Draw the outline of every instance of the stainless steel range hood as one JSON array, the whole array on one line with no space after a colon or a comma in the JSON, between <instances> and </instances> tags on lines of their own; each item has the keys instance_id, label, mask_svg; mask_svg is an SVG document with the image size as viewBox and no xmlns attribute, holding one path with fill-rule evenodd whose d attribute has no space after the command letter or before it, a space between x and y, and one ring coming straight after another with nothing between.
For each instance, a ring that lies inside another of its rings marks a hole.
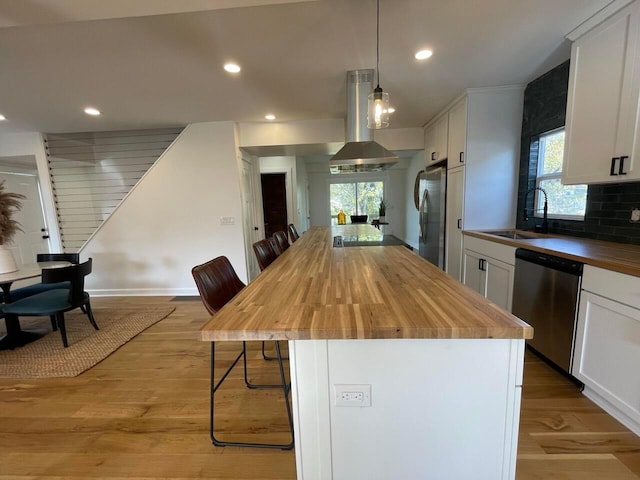
<instances>
[{"instance_id":1,"label":"stainless steel range hood","mask_svg":"<svg viewBox=\"0 0 640 480\"><path fill-rule=\"evenodd\" d=\"M385 170L399 161L398 157L391 152L372 140L371 130L367 129L367 118L368 94L372 91L374 71L370 69L365 70L355 70L347 72L347 115L346 134L347 142L329 161L331 174L365 172L377 172Z\"/></svg>"}]
</instances>

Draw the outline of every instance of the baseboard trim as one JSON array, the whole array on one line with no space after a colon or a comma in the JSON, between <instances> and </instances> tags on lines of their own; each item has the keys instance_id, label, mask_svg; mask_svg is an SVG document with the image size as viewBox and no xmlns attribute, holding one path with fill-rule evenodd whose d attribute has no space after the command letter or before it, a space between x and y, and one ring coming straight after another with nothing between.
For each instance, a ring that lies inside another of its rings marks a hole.
<instances>
[{"instance_id":1,"label":"baseboard trim","mask_svg":"<svg viewBox=\"0 0 640 480\"><path fill-rule=\"evenodd\" d=\"M196 288L175 288L173 289L92 289L87 289L88 293L92 296L97 297L126 296L168 296L172 297L181 296L197 296L199 294Z\"/></svg>"},{"instance_id":2,"label":"baseboard trim","mask_svg":"<svg viewBox=\"0 0 640 480\"><path fill-rule=\"evenodd\" d=\"M640 424L628 415L619 410L616 406L592 389L585 385L583 392L584 395L614 418L625 426L635 434L640 436Z\"/></svg>"}]
</instances>

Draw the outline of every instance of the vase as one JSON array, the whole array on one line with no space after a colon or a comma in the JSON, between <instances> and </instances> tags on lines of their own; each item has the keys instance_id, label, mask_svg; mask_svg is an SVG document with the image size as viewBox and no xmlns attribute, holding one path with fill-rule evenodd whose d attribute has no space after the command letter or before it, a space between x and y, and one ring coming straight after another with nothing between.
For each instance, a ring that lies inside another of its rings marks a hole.
<instances>
[{"instance_id":1,"label":"vase","mask_svg":"<svg viewBox=\"0 0 640 480\"><path fill-rule=\"evenodd\" d=\"M9 273L17 271L18 267L14 257L13 252L10 248L5 245L0 245L0 274Z\"/></svg>"}]
</instances>

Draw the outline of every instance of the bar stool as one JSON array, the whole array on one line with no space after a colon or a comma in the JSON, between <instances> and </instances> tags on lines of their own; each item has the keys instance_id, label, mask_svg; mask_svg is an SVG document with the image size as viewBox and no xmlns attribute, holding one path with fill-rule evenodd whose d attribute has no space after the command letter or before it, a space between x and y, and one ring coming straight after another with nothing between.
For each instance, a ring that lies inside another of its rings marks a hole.
<instances>
[{"instance_id":1,"label":"bar stool","mask_svg":"<svg viewBox=\"0 0 640 480\"><path fill-rule=\"evenodd\" d=\"M263 239L253 244L253 249L255 254L261 271L263 271L274 261L278 258L278 256L274 249L272 242L268 239ZM263 358L269 361L278 359L277 357L267 356L265 349L265 341L262 341L262 345L261 349ZM288 357L283 357L284 360L288 360Z\"/></svg>"},{"instance_id":2,"label":"bar stool","mask_svg":"<svg viewBox=\"0 0 640 480\"><path fill-rule=\"evenodd\" d=\"M287 238L287 234L283 231L278 231L273 234L274 242L275 240L277 250L279 255L283 253L289 248L289 243Z\"/></svg>"},{"instance_id":3,"label":"bar stool","mask_svg":"<svg viewBox=\"0 0 640 480\"><path fill-rule=\"evenodd\" d=\"M288 230L289 236L291 240L291 243L294 243L298 238L299 240L299 235L296 228L294 224L289 224L288 226Z\"/></svg>"},{"instance_id":4,"label":"bar stool","mask_svg":"<svg viewBox=\"0 0 640 480\"><path fill-rule=\"evenodd\" d=\"M210 389L210 435L212 442L215 446L238 446L264 448L276 448L288 450L294 447L293 418L289 395L291 383L287 383L285 375L279 343L276 341L276 351L281 382L273 385L254 384L249 382L247 373L246 342L243 341L241 351L216 384L214 375L215 355L215 342L211 342ZM279 388L283 391L291 435L291 441L286 444L255 443L224 441L219 440L215 437L214 426L214 401L215 393L241 358L243 358L244 370L244 380L247 387L252 389L263 388ZM210 314L214 315L229 301L245 287L244 283L239 279L229 260L222 256L192 268L192 274L205 307Z\"/></svg>"}]
</instances>

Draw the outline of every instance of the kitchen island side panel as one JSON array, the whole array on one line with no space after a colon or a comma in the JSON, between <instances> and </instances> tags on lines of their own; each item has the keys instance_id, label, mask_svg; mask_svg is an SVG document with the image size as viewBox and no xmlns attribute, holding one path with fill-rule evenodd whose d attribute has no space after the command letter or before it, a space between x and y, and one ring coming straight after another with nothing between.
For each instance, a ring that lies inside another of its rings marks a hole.
<instances>
[{"instance_id":1,"label":"kitchen island side panel","mask_svg":"<svg viewBox=\"0 0 640 480\"><path fill-rule=\"evenodd\" d=\"M296 420L296 451L299 480L318 480L350 478L384 479L393 478L431 478L442 480L469 478L480 480L514 479L525 341L508 339L385 339L366 340L293 341L291 366ZM336 407L334 385L371 385L371 407Z\"/></svg>"}]
</instances>

